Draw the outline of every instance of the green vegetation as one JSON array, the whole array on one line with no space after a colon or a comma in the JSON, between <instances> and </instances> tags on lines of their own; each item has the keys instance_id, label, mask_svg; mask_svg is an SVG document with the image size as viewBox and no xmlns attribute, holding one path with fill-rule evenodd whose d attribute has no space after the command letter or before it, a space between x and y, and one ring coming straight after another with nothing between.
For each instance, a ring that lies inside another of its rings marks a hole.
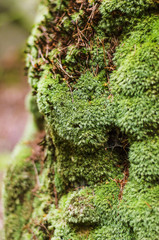
<instances>
[{"instance_id":1,"label":"green vegetation","mask_svg":"<svg viewBox=\"0 0 159 240\"><path fill-rule=\"evenodd\" d=\"M6 152L7 153L1 153L0 156L0 171L3 171L6 167L8 163L8 161L10 158L10 154Z\"/></svg>"},{"instance_id":2,"label":"green vegetation","mask_svg":"<svg viewBox=\"0 0 159 240\"><path fill-rule=\"evenodd\" d=\"M31 215L32 209L31 203L33 199L33 195L31 191L35 184L35 174L33 162L29 161L29 157L31 156L32 151L29 145L29 141L32 137L35 131L34 126L31 120L28 125L32 130L29 132L28 130L28 136L25 136L23 141L20 142L16 147L12 155L12 161L10 161L10 165L7 172L5 179L4 203L4 206L7 211L5 215L5 219L6 239L20 239L21 237L23 227L27 222Z\"/></svg>"},{"instance_id":3,"label":"green vegetation","mask_svg":"<svg viewBox=\"0 0 159 240\"><path fill-rule=\"evenodd\" d=\"M38 130L38 138L34 136L29 147L33 153L26 156L18 153L7 174L5 187L10 189L9 193L5 191L6 213L6 240L17 239L62 240L107 240L135 240L157 240L159 235L158 206L158 170L159 166L158 153L159 106L158 97L159 66L158 61L159 45L158 32L159 20L157 10L158 4L151 0L133 1L105 1L72 1L52 0L44 1L40 8L40 17L29 39L27 49L27 62L29 81L32 91L28 99L28 104ZM24 219L26 207L30 210ZM14 178L11 185L10 180L14 171ZM18 224L15 218L20 219ZM22 149L26 148L26 142Z\"/></svg>"}]
</instances>

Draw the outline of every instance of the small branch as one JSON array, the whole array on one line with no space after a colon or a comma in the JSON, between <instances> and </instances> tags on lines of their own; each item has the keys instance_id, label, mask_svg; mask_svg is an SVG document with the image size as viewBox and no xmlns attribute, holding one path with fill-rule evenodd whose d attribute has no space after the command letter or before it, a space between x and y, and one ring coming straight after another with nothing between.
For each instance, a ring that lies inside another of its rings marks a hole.
<instances>
[{"instance_id":1,"label":"small branch","mask_svg":"<svg viewBox=\"0 0 159 240\"><path fill-rule=\"evenodd\" d=\"M87 37L83 34L83 32L80 30L78 26L77 29L82 39L82 36L85 38L86 41L89 42L89 40L87 39ZM81 35L83 35L81 36Z\"/></svg>"},{"instance_id":2,"label":"small branch","mask_svg":"<svg viewBox=\"0 0 159 240\"><path fill-rule=\"evenodd\" d=\"M88 20L88 22L92 19L94 18L94 14L98 4L97 3L93 6L91 14Z\"/></svg>"},{"instance_id":3,"label":"small branch","mask_svg":"<svg viewBox=\"0 0 159 240\"><path fill-rule=\"evenodd\" d=\"M70 78L73 78L73 76L68 74L64 69L60 61L57 59L60 69Z\"/></svg>"},{"instance_id":4,"label":"small branch","mask_svg":"<svg viewBox=\"0 0 159 240\"><path fill-rule=\"evenodd\" d=\"M66 81L71 93L72 98L72 102L74 102L73 93L72 89L68 81Z\"/></svg>"},{"instance_id":5,"label":"small branch","mask_svg":"<svg viewBox=\"0 0 159 240\"><path fill-rule=\"evenodd\" d=\"M106 59L105 48L104 44L104 40L100 41L102 40L99 41L102 43L104 57L104 61L106 68L107 66Z\"/></svg>"},{"instance_id":6,"label":"small branch","mask_svg":"<svg viewBox=\"0 0 159 240\"><path fill-rule=\"evenodd\" d=\"M53 188L55 199L55 205L57 209L58 207L58 196L57 191L54 183L54 188Z\"/></svg>"},{"instance_id":7,"label":"small branch","mask_svg":"<svg viewBox=\"0 0 159 240\"><path fill-rule=\"evenodd\" d=\"M47 233L49 237L50 240L51 238L51 237L50 233L46 227L43 223L40 223L40 227L43 227L43 230L44 228Z\"/></svg>"},{"instance_id":8,"label":"small branch","mask_svg":"<svg viewBox=\"0 0 159 240\"><path fill-rule=\"evenodd\" d=\"M37 188L40 188L40 183L37 169L34 161L32 161L33 166L34 168L36 180L37 186Z\"/></svg>"},{"instance_id":9,"label":"small branch","mask_svg":"<svg viewBox=\"0 0 159 240\"><path fill-rule=\"evenodd\" d=\"M48 60L45 59L42 53L41 49L39 49L39 51L40 55L45 63L48 63Z\"/></svg>"},{"instance_id":10,"label":"small branch","mask_svg":"<svg viewBox=\"0 0 159 240\"><path fill-rule=\"evenodd\" d=\"M33 68L35 68L35 64L33 60L33 56L32 58L31 54L28 54L30 58L30 62L31 62Z\"/></svg>"}]
</instances>

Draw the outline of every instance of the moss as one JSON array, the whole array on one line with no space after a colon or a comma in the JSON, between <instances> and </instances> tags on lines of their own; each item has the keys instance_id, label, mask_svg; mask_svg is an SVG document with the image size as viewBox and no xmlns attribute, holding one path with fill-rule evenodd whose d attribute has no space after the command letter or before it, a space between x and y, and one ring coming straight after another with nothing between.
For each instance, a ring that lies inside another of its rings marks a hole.
<instances>
[{"instance_id":1,"label":"moss","mask_svg":"<svg viewBox=\"0 0 159 240\"><path fill-rule=\"evenodd\" d=\"M22 240L23 239L28 239L33 236L41 240L45 239L44 240L49 238L52 232L48 228L49 224L46 217L49 209L48 204L50 205L51 204L51 200L49 196L49 194L43 193L41 188L38 193L38 198L34 199L33 206L34 210L35 209L29 219L28 223L23 230Z\"/></svg>"},{"instance_id":2,"label":"moss","mask_svg":"<svg viewBox=\"0 0 159 240\"><path fill-rule=\"evenodd\" d=\"M142 1L132 0L128 1L122 0L115 0L107 1L109 0L104 0L102 4L101 9L102 9L110 13L113 13L111 12L119 10L123 13L125 13L129 15L130 16L138 16L144 11L145 11L151 7L154 6L154 2L151 0L140 0Z\"/></svg>"},{"instance_id":3,"label":"moss","mask_svg":"<svg viewBox=\"0 0 159 240\"><path fill-rule=\"evenodd\" d=\"M35 26L27 48L27 62L29 81L32 88L32 94L30 100L30 110L34 116L34 122L37 130L43 122L46 130L46 138L38 144L43 146L44 154L39 154L40 149L22 144L22 150L16 155L16 159L9 168L5 186L10 190L6 195L6 233L7 239L24 239L81 240L85 239L94 240L108 239L113 240L124 239L122 240L158 239L158 171L158 97L158 24L157 3L151 0L131 1L116 0L106 1L75 1L52 0L43 2L43 15ZM33 164L26 160L30 154L30 147L35 151L36 159ZM39 188L34 188L34 198L32 194L32 189L36 179ZM30 210L25 214L26 208ZM26 215L26 219L20 216ZM9 181L13 182L9 186Z\"/></svg>"},{"instance_id":4,"label":"moss","mask_svg":"<svg viewBox=\"0 0 159 240\"><path fill-rule=\"evenodd\" d=\"M23 232L22 239L28 239L31 234L40 239L47 239L51 236L54 236L53 239L57 239L62 238L66 240L70 239L77 240L81 240L85 237L90 237L87 239L94 239L92 234L92 230L97 228L97 223L99 226L103 225L106 218L108 223L110 222L111 215L113 212L113 208L117 205L118 201L119 188L115 182L111 180L111 181L95 187L95 189L86 187L78 191L70 192L62 197L59 202L58 209L56 209L48 193L47 194L43 192L42 187L39 190L38 194L38 198L34 198L33 208L35 209L31 217L29 222Z\"/></svg>"},{"instance_id":5,"label":"moss","mask_svg":"<svg viewBox=\"0 0 159 240\"><path fill-rule=\"evenodd\" d=\"M96 183L99 183L107 180L112 177L113 178L117 176L121 176L122 170L122 166L118 166L120 163L120 157L116 153L112 153L108 148L107 150L102 147L100 148L77 148L77 146L70 145L69 143L64 141L56 135L54 135L54 143L56 147L55 149L56 161L56 171L55 180L59 179L61 184L56 186L58 192L58 187L62 188L61 187L62 181L64 189L72 188L76 188L84 186L92 186ZM68 151L69 148L69 153Z\"/></svg>"},{"instance_id":6,"label":"moss","mask_svg":"<svg viewBox=\"0 0 159 240\"><path fill-rule=\"evenodd\" d=\"M76 192L70 196L66 203L65 218L67 223L79 226L84 225L82 226L91 225L97 225L100 219L100 217L97 212L96 208L93 202L93 192L88 190L82 191L81 189L81 191L76 193Z\"/></svg>"},{"instance_id":7,"label":"moss","mask_svg":"<svg viewBox=\"0 0 159 240\"><path fill-rule=\"evenodd\" d=\"M144 21L138 23L128 36L128 34L117 49L116 51L114 60L116 61L117 66L117 70L112 73L110 79L112 93L114 96L114 102L116 102L117 115L116 115L118 127L124 131L134 139L143 139L152 135L158 131L158 103L157 99L158 93L158 81L155 80L158 79L158 51L159 53L158 44L157 27L158 23L158 19L155 15L148 17L146 17Z\"/></svg>"},{"instance_id":8,"label":"moss","mask_svg":"<svg viewBox=\"0 0 159 240\"><path fill-rule=\"evenodd\" d=\"M101 5L100 10L102 14L102 19L100 23L100 27L102 30L106 29L107 33L108 34L112 35L113 34L119 34L121 33L123 29L127 28L130 24L136 24L136 23L141 16L146 15L153 9L157 7L153 0L140 0L142 1L134 0L127 1L123 0L115 0L107 1L109 0L104 0Z\"/></svg>"},{"instance_id":9,"label":"moss","mask_svg":"<svg viewBox=\"0 0 159 240\"><path fill-rule=\"evenodd\" d=\"M130 177L133 179L134 179L139 182L144 180L145 181L150 182L154 182L158 181L159 176L158 175L159 162L158 159L158 144L159 142L158 137L154 137L152 138L148 138L147 140L139 142L134 142L131 146L129 154L129 157L131 165L131 170L130 168L131 173Z\"/></svg>"},{"instance_id":10,"label":"moss","mask_svg":"<svg viewBox=\"0 0 159 240\"><path fill-rule=\"evenodd\" d=\"M110 122L113 117L113 112L111 112L111 103L106 98L108 95L104 93L104 80L102 84L99 82L103 79L94 78L89 74L87 73L81 77L77 85L77 88L72 95L67 86L67 83L63 82L61 85L59 78L53 80L51 73L47 71L45 71L43 76L40 81L38 85L38 106L40 110L45 116L52 132L52 127L53 125L53 130L58 131L59 136L76 144L81 145L89 144L94 145L100 145L104 143L108 138L107 133L110 129ZM90 81L92 82L91 87L90 86ZM98 95L100 98L95 97Z\"/></svg>"},{"instance_id":11,"label":"moss","mask_svg":"<svg viewBox=\"0 0 159 240\"><path fill-rule=\"evenodd\" d=\"M120 129L125 132L129 135L131 139L135 139L140 140L147 138L150 136L154 135L156 130L156 135L158 132L158 102L154 99L142 96L143 97L136 97L131 98L121 97L116 98L116 108L118 105L117 120L117 124Z\"/></svg>"},{"instance_id":12,"label":"moss","mask_svg":"<svg viewBox=\"0 0 159 240\"><path fill-rule=\"evenodd\" d=\"M138 23L130 34L126 36L117 49L115 55L115 61L117 66L117 70L113 72L110 79L111 83L112 93L117 94L123 95L129 97L133 97L144 96L146 95L154 99L158 94L158 82L155 80L158 79L158 54L159 50L158 41L157 27L159 23L157 16L153 15L155 16L147 17L143 21Z\"/></svg>"},{"instance_id":13,"label":"moss","mask_svg":"<svg viewBox=\"0 0 159 240\"><path fill-rule=\"evenodd\" d=\"M4 206L5 210L5 239L21 239L23 228L28 222L32 212L32 205L30 204L33 200L33 196L31 192L35 185L35 173L33 165L29 158L31 156L32 152L31 146L28 145L28 142L33 136L36 131L36 127L32 118L31 117L26 128L26 132L24 135L23 139L16 147L13 152L11 161L7 171L4 183L5 183L5 187L3 197Z\"/></svg>"},{"instance_id":14,"label":"moss","mask_svg":"<svg viewBox=\"0 0 159 240\"><path fill-rule=\"evenodd\" d=\"M158 209L157 211L158 205L159 196L158 193L158 186L153 186L151 187L148 185L140 183L141 184L136 184L135 182L131 182L126 186L125 190L122 204L120 206L119 211L121 218L117 219L119 220L125 224L125 223L129 225L133 230L135 234L136 239L157 239L158 237L159 230L158 225L159 221L158 220Z\"/></svg>"},{"instance_id":15,"label":"moss","mask_svg":"<svg viewBox=\"0 0 159 240\"><path fill-rule=\"evenodd\" d=\"M25 225L29 219L31 214L32 208L30 204L30 201L32 201L32 195L31 190L33 189L35 182L34 171L32 163L30 163L27 159L30 155L31 148L30 150L30 148L25 146L26 145L20 145L18 153L17 158L15 157L16 161L8 168L7 174L5 178L5 183L4 206L6 211L5 212L5 233L6 239L21 239L22 230ZM23 218L20 217L23 216Z\"/></svg>"},{"instance_id":16,"label":"moss","mask_svg":"<svg viewBox=\"0 0 159 240\"><path fill-rule=\"evenodd\" d=\"M26 99L26 107L29 111L29 112L33 114L34 121L39 130L43 130L44 128L44 121L43 117L39 112L39 110L37 104L37 100L36 96L35 96L31 93L29 93Z\"/></svg>"}]
</instances>

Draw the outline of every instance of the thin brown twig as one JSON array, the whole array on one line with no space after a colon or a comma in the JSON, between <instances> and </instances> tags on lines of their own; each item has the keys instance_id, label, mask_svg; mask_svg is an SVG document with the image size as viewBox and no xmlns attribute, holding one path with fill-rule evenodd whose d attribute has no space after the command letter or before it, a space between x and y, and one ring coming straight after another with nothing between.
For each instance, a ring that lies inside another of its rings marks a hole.
<instances>
[{"instance_id":1,"label":"thin brown twig","mask_svg":"<svg viewBox=\"0 0 159 240\"><path fill-rule=\"evenodd\" d=\"M90 20L94 18L94 14L96 9L98 5L97 3L93 6L91 14L88 20L89 23L90 21Z\"/></svg>"},{"instance_id":2,"label":"thin brown twig","mask_svg":"<svg viewBox=\"0 0 159 240\"><path fill-rule=\"evenodd\" d=\"M107 66L106 59L105 48L104 43L104 39L102 40L99 39L102 44L104 57L104 61L106 68Z\"/></svg>"},{"instance_id":3,"label":"thin brown twig","mask_svg":"<svg viewBox=\"0 0 159 240\"><path fill-rule=\"evenodd\" d=\"M38 174L38 170L37 169L34 161L32 161L32 163L34 168L36 180L37 186L37 188L40 188L40 182Z\"/></svg>"},{"instance_id":4,"label":"thin brown twig","mask_svg":"<svg viewBox=\"0 0 159 240\"><path fill-rule=\"evenodd\" d=\"M68 74L64 69L60 61L57 59L60 69L70 78L73 78L73 76Z\"/></svg>"},{"instance_id":5,"label":"thin brown twig","mask_svg":"<svg viewBox=\"0 0 159 240\"><path fill-rule=\"evenodd\" d=\"M53 188L55 199L55 205L57 209L58 207L58 196L57 191L55 185L55 183Z\"/></svg>"},{"instance_id":6,"label":"thin brown twig","mask_svg":"<svg viewBox=\"0 0 159 240\"><path fill-rule=\"evenodd\" d=\"M44 58L44 57L42 53L41 49L39 49L39 51L40 55L45 63L48 63L48 60Z\"/></svg>"}]
</instances>

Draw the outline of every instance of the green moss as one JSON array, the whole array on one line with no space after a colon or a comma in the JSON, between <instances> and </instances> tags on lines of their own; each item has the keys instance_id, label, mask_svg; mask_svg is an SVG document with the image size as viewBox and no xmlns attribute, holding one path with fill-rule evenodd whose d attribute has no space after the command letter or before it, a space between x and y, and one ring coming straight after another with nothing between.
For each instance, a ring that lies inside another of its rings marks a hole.
<instances>
[{"instance_id":1,"label":"green moss","mask_svg":"<svg viewBox=\"0 0 159 240\"><path fill-rule=\"evenodd\" d=\"M110 13L113 13L111 12L119 10L123 13L125 13L131 16L138 16L144 11L145 11L151 7L154 6L154 1L150 0L140 0L142 1L132 0L128 1L122 0L113 0L107 1L109 0L104 0L101 7L104 12L104 10Z\"/></svg>"},{"instance_id":2,"label":"green moss","mask_svg":"<svg viewBox=\"0 0 159 240\"><path fill-rule=\"evenodd\" d=\"M113 94L119 94L130 97L147 95L147 96L155 98L158 94L158 81L155 80L158 79L158 67L159 69L158 60L158 55L159 51L158 38L157 30L159 22L158 18L155 16L148 17L143 21L138 23L138 24L134 29L134 31L131 31L131 35L126 39L127 35L123 41L122 41L115 54L115 58L117 66L117 70L113 72L110 79L112 91Z\"/></svg>"},{"instance_id":3,"label":"green moss","mask_svg":"<svg viewBox=\"0 0 159 240\"><path fill-rule=\"evenodd\" d=\"M44 154L33 166L32 162L27 160L31 153L31 148L25 143L20 146L14 161L8 171L5 184L9 191L6 195L6 239L15 239L64 240L106 240L133 240L150 239L157 240L159 235L158 222L158 131L159 127L158 82L158 23L157 4L150 0L132 1L115 0L91 1L75 1L52 0L43 2L43 15L35 26L27 48L27 62L29 81L32 88L32 95L30 99L30 110L33 114L35 128L38 129L43 121L46 129L46 136L42 144L44 148ZM33 199L32 190L36 179L39 188L35 189Z\"/></svg>"},{"instance_id":4,"label":"green moss","mask_svg":"<svg viewBox=\"0 0 159 240\"><path fill-rule=\"evenodd\" d=\"M48 239L51 235L53 239L59 239L61 238L65 240L71 239L76 240L81 240L86 237L90 237L87 239L93 240L92 230L96 229L97 225L102 226L105 222L110 223L111 216L118 202L119 188L115 182L111 180L111 181L98 186L94 188L84 188L78 191L71 192L61 198L59 202L58 209L56 208L48 194L44 193L41 186L38 193L39 198L34 198L33 208L35 209L30 219L29 224L27 224L25 229L23 232L22 239L29 239L30 234L34 235L39 239Z\"/></svg>"},{"instance_id":5,"label":"green moss","mask_svg":"<svg viewBox=\"0 0 159 240\"><path fill-rule=\"evenodd\" d=\"M152 186L152 187L141 184L143 183L137 184L133 182L127 185L124 192L124 197L119 209L119 216L122 216L117 220L123 222L124 224L128 224L133 230L135 234L136 239L156 239L158 238L159 228L158 205L159 195L158 186Z\"/></svg>"},{"instance_id":6,"label":"green moss","mask_svg":"<svg viewBox=\"0 0 159 240\"><path fill-rule=\"evenodd\" d=\"M29 93L26 100L26 107L33 115L34 121L38 129L40 130L44 129L44 121L43 117L39 112L39 110L37 104L37 99L35 95L34 97L32 93Z\"/></svg>"},{"instance_id":7,"label":"green moss","mask_svg":"<svg viewBox=\"0 0 159 240\"><path fill-rule=\"evenodd\" d=\"M22 239L29 239L30 236L34 236L40 240L44 240L51 236L52 231L49 231L48 226L49 226L48 221L46 217L48 213L49 209L49 205L51 204L51 200L49 196L49 194L43 193L41 188L38 193L38 198L34 199L33 206L34 210L28 222L28 223L23 231Z\"/></svg>"},{"instance_id":8,"label":"green moss","mask_svg":"<svg viewBox=\"0 0 159 240\"><path fill-rule=\"evenodd\" d=\"M30 200L31 202L32 200L29 193L26 197L24 193L20 193L23 194L24 200L22 204L22 202L18 204L18 203L13 202L12 205L16 205L16 208L14 212L9 212L10 208L8 211L9 215L5 215L5 235L5 239L23 239L22 237L22 233L24 230L25 226L30 218L32 210L32 208L30 204ZM22 205L23 203L23 207Z\"/></svg>"},{"instance_id":9,"label":"green moss","mask_svg":"<svg viewBox=\"0 0 159 240\"><path fill-rule=\"evenodd\" d=\"M33 195L31 191L35 186L35 173L33 165L30 159L29 159L32 153L31 147L28 142L34 135L36 131L36 127L32 118L31 117L26 127L26 131L24 135L23 139L15 148L13 152L9 167L8 167L4 182L5 186L3 197L4 206L5 210L5 239L21 239L23 228L28 222L32 212L32 207Z\"/></svg>"},{"instance_id":10,"label":"green moss","mask_svg":"<svg viewBox=\"0 0 159 240\"><path fill-rule=\"evenodd\" d=\"M152 182L158 181L159 177L159 167L158 146L159 142L158 137L153 137L155 138L148 138L148 140L143 141L139 142L135 142L131 145L129 154L130 164L131 162L131 167L130 169L131 173L130 177L133 179L134 179L139 182L145 180L143 181Z\"/></svg>"},{"instance_id":11,"label":"green moss","mask_svg":"<svg viewBox=\"0 0 159 240\"><path fill-rule=\"evenodd\" d=\"M16 161L8 168L7 174L5 178L5 192L4 196L5 218L5 233L6 239L21 239L22 230L24 226L27 222L29 220L32 209L30 203L32 200L32 195L31 190L33 189L35 182L34 171L32 163L27 159L30 155L30 148L25 146L26 145L21 145L21 148L19 145L19 149L17 157L15 157Z\"/></svg>"},{"instance_id":12,"label":"green moss","mask_svg":"<svg viewBox=\"0 0 159 240\"><path fill-rule=\"evenodd\" d=\"M114 97L114 101L116 105L117 113L116 118L118 127L135 139L142 139L151 135L156 131L158 131L158 103L157 99L158 93L158 55L159 50L158 47L158 38L157 34L158 18L155 16L149 16L151 17L146 17L144 21L138 23L136 27L132 30L130 34L125 36L125 38L117 49L114 60L116 61L117 66L117 70L112 73L110 78L111 90Z\"/></svg>"},{"instance_id":13,"label":"green moss","mask_svg":"<svg viewBox=\"0 0 159 240\"><path fill-rule=\"evenodd\" d=\"M61 183L56 185L58 192L61 188L63 182L63 188L66 189L70 187L73 188L84 186L92 186L96 183L99 183L108 180L109 178L113 178L117 176L121 176L122 168L123 167L117 166L120 162L120 158L117 154L113 153L109 150L105 150L103 147L99 148L91 148L87 147L87 149L83 148L77 148L77 146L70 145L69 143L64 141L56 135L54 135L54 143L56 147L55 153L56 157L56 172L55 179L57 184L57 178Z\"/></svg>"},{"instance_id":14,"label":"green moss","mask_svg":"<svg viewBox=\"0 0 159 240\"><path fill-rule=\"evenodd\" d=\"M70 196L66 203L65 218L67 223L79 226L84 225L82 226L92 225L96 225L98 224L100 220L100 216L98 214L95 206L93 201L94 197L93 196L93 192L88 190L86 191L82 191L81 189L81 191L76 193L76 192Z\"/></svg>"},{"instance_id":15,"label":"green moss","mask_svg":"<svg viewBox=\"0 0 159 240\"><path fill-rule=\"evenodd\" d=\"M150 136L158 133L158 107L159 102L155 99L144 96L140 97L131 97L133 98L120 97L118 96L115 101L116 101L116 108L118 108L117 113L117 125L120 129L128 134L132 139L136 139L139 140L144 139ZM155 130L156 132L153 131Z\"/></svg>"},{"instance_id":16,"label":"green moss","mask_svg":"<svg viewBox=\"0 0 159 240\"><path fill-rule=\"evenodd\" d=\"M126 28L130 24L135 24L141 16L145 15L146 14L151 10L156 8L156 4L151 0L140 0L142 1L134 0L136 1L132 0L127 1L123 0L104 0L101 5L100 10L102 14L102 19L100 23L100 28L103 30L107 31L107 34L120 34L122 30Z\"/></svg>"},{"instance_id":17,"label":"green moss","mask_svg":"<svg viewBox=\"0 0 159 240\"><path fill-rule=\"evenodd\" d=\"M4 171L8 165L8 162L10 158L10 153L6 152L2 153L0 153L0 171Z\"/></svg>"},{"instance_id":18,"label":"green moss","mask_svg":"<svg viewBox=\"0 0 159 240\"><path fill-rule=\"evenodd\" d=\"M44 71L43 76L40 81L38 85L38 106L41 112L46 118L51 131L53 126L53 130L58 131L59 136L74 143L78 145L100 145L104 143L108 138L107 132L110 131L110 122L113 117L113 113L111 110L111 102L107 98L108 94L105 93L104 84L104 79L98 77L94 77L90 74L87 73L80 78L77 85L77 89L73 93L67 88L67 83L63 82L62 84L60 83L61 79L59 78L53 79L51 73L47 71Z\"/></svg>"}]
</instances>

